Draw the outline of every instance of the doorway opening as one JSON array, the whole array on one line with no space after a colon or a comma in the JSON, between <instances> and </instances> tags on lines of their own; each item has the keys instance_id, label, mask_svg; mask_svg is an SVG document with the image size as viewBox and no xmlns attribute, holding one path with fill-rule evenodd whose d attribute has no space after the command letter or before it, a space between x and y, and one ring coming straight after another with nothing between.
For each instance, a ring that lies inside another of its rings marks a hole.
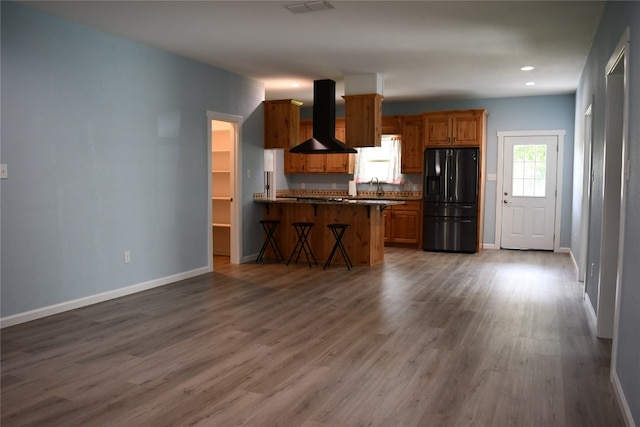
<instances>
[{"instance_id":1,"label":"doorway opening","mask_svg":"<svg viewBox=\"0 0 640 427\"><path fill-rule=\"evenodd\" d=\"M240 170L238 166L241 117L221 113L207 112L208 131L210 136L209 145L208 165L209 175L208 184L210 199L209 205L208 248L209 268L212 272L216 263L227 263L238 264L241 252L240 241L240 204L235 202L239 199L239 179L236 171Z\"/></svg>"},{"instance_id":2,"label":"doorway opening","mask_svg":"<svg viewBox=\"0 0 640 427\"><path fill-rule=\"evenodd\" d=\"M234 132L232 123L222 121L212 120L212 143L211 158L212 172L211 176L212 200L212 233L213 255L230 257L231 245L231 205L232 199L231 194L232 190L231 181L231 149L234 144Z\"/></svg>"}]
</instances>

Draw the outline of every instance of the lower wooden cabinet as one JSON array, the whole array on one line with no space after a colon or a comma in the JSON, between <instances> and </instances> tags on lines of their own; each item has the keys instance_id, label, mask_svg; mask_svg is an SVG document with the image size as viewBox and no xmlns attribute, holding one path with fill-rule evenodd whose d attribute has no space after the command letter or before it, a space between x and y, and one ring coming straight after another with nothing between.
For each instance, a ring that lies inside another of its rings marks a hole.
<instances>
[{"instance_id":1,"label":"lower wooden cabinet","mask_svg":"<svg viewBox=\"0 0 640 427\"><path fill-rule=\"evenodd\" d=\"M385 244L399 244L419 247L421 242L422 215L421 214L421 201L408 201L401 205L395 205L387 207L384 211L385 219Z\"/></svg>"}]
</instances>

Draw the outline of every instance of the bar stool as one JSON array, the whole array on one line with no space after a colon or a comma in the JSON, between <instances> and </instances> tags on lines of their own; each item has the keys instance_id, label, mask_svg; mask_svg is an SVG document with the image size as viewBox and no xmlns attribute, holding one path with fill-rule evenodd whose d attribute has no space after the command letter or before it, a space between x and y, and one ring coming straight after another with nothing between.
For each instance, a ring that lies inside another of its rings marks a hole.
<instances>
[{"instance_id":1,"label":"bar stool","mask_svg":"<svg viewBox=\"0 0 640 427\"><path fill-rule=\"evenodd\" d=\"M287 267L292 260L294 255L296 255L295 261L297 265L297 262L303 250L310 268L311 266L310 255L316 265L318 264L308 242L308 237L311 230L315 223L307 222L293 222L292 225L297 233L298 239L294 248L287 263Z\"/></svg>"},{"instance_id":2,"label":"bar stool","mask_svg":"<svg viewBox=\"0 0 640 427\"><path fill-rule=\"evenodd\" d=\"M337 249L339 249L345 261L348 270L352 269L352 264L344 246L342 242L342 238L345 232L351 226L348 224L343 224L336 223L332 224L328 224L327 226L332 232L335 239L335 243L325 264L324 265L323 270L327 268L330 264Z\"/></svg>"},{"instance_id":3,"label":"bar stool","mask_svg":"<svg viewBox=\"0 0 640 427\"><path fill-rule=\"evenodd\" d=\"M280 220L261 220L260 223L261 223L266 234L264 242L260 251L255 261L257 263L263 259L266 250L268 246L271 246L273 252L278 263L280 262L280 260L284 261L284 257L279 247L274 235L275 230L280 223Z\"/></svg>"}]
</instances>

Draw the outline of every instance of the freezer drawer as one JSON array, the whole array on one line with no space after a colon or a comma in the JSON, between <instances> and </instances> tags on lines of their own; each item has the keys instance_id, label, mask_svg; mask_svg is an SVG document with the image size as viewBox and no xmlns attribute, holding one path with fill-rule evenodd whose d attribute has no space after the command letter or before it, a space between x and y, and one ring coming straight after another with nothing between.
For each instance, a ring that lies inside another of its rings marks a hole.
<instances>
[{"instance_id":1,"label":"freezer drawer","mask_svg":"<svg viewBox=\"0 0 640 427\"><path fill-rule=\"evenodd\" d=\"M446 203L432 203L424 202L424 217L476 217L478 213L476 204Z\"/></svg>"},{"instance_id":2,"label":"freezer drawer","mask_svg":"<svg viewBox=\"0 0 640 427\"><path fill-rule=\"evenodd\" d=\"M471 253L476 252L477 240L477 218L473 217L437 217L425 216L423 227L423 249L427 251L460 252Z\"/></svg>"}]
</instances>

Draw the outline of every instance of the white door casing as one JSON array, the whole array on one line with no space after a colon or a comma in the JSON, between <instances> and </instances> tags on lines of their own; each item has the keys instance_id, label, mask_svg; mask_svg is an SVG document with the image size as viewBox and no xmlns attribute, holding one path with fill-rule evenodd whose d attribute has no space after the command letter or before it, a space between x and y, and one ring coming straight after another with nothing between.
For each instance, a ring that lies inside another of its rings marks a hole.
<instances>
[{"instance_id":1,"label":"white door casing","mask_svg":"<svg viewBox=\"0 0 640 427\"><path fill-rule=\"evenodd\" d=\"M242 212L241 195L242 181L241 166L240 162L242 157L241 149L243 117L230 114L211 111L207 111L206 115L207 119L207 159L208 167L207 184L209 199L211 201L212 193L211 177L212 169L211 159L212 143L212 120L230 122L234 131L233 141L231 145L230 161L231 187L231 210L230 214L231 218L230 241L230 264L239 264L242 252L241 225ZM212 218L212 211L211 202L208 202L208 219L205 230L208 236L208 249L209 271L213 271L213 242L211 230Z\"/></svg>"},{"instance_id":2,"label":"white door casing","mask_svg":"<svg viewBox=\"0 0 640 427\"><path fill-rule=\"evenodd\" d=\"M559 250L560 203L561 196L557 189L561 187L562 148L565 131L545 131L498 132L499 145L498 150L498 176L496 204L496 242L502 248L532 249L539 250Z\"/></svg>"}]
</instances>

